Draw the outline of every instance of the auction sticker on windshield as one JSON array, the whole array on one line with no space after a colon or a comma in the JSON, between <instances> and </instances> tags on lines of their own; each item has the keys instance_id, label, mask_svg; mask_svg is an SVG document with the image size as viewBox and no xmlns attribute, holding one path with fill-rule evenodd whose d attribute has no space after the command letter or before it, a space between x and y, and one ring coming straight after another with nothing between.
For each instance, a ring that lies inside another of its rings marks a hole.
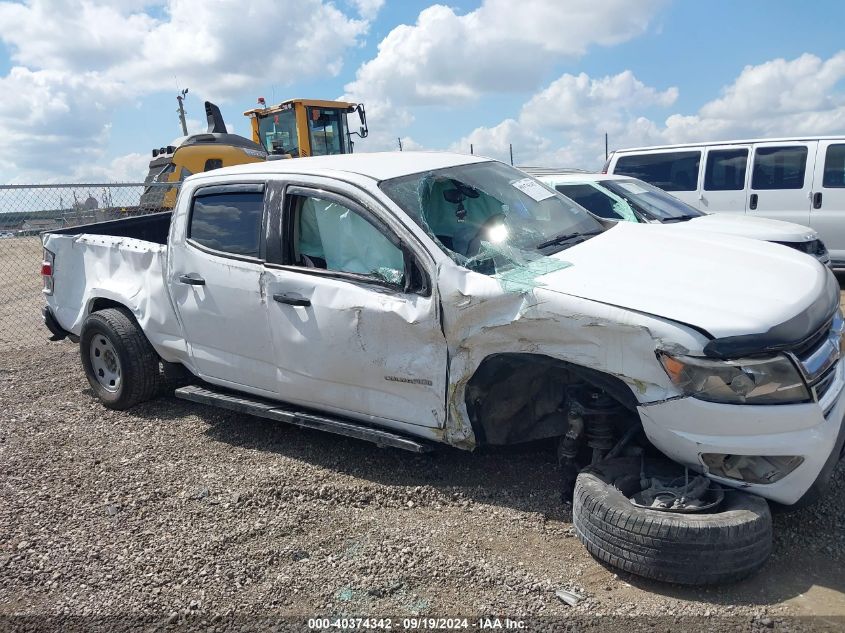
<instances>
[{"instance_id":1,"label":"auction sticker on windshield","mask_svg":"<svg viewBox=\"0 0 845 633\"><path fill-rule=\"evenodd\" d=\"M536 181L530 178L523 178L512 183L512 186L518 189L538 202L555 195L553 192L546 188Z\"/></svg>"}]
</instances>

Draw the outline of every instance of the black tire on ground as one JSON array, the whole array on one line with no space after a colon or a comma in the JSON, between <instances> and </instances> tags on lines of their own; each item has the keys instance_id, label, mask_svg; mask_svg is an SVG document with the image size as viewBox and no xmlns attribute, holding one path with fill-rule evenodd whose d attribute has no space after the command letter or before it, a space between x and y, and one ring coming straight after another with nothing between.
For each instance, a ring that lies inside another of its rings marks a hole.
<instances>
[{"instance_id":1,"label":"black tire on ground","mask_svg":"<svg viewBox=\"0 0 845 633\"><path fill-rule=\"evenodd\" d=\"M586 469L577 476L573 504L573 521L578 537L594 557L611 566L640 576L661 581L689 585L719 584L736 581L754 573L765 563L772 550L772 522L768 504L763 498L733 490L726 490L724 500L710 513L677 514L641 508L633 505L617 486L639 479L641 458L616 458ZM646 460L646 475L670 476L683 475L683 468L667 460Z\"/></svg>"},{"instance_id":2,"label":"black tire on ground","mask_svg":"<svg viewBox=\"0 0 845 633\"><path fill-rule=\"evenodd\" d=\"M160 387L159 368L159 358L138 324L128 311L117 308L109 308L90 314L84 321L80 338L80 351L82 363L87 378L95 393L105 406L112 409L123 410L155 397ZM95 336L104 346L108 345L115 353L119 362L120 378L116 386L111 391L102 384L96 375L91 356L91 346Z\"/></svg>"}]
</instances>

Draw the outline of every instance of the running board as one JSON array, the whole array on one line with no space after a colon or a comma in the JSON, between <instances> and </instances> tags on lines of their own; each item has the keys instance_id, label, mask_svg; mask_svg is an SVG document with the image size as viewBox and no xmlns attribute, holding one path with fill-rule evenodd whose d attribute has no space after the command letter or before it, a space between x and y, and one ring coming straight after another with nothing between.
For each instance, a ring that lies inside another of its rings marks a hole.
<instances>
[{"instance_id":1,"label":"running board","mask_svg":"<svg viewBox=\"0 0 845 633\"><path fill-rule=\"evenodd\" d=\"M344 436L372 442L380 446L388 446L417 453L431 452L431 446L408 437L386 430L374 428L354 421L288 409L276 402L229 392L216 391L203 386L189 385L175 390L175 396L190 401L292 424L306 428L330 432Z\"/></svg>"}]
</instances>

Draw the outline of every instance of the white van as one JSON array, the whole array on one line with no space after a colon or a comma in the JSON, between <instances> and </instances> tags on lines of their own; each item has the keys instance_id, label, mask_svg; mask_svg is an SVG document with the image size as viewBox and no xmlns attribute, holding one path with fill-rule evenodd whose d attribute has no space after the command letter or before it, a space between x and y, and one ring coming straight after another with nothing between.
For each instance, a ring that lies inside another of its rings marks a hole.
<instances>
[{"instance_id":1,"label":"white van","mask_svg":"<svg viewBox=\"0 0 845 633\"><path fill-rule=\"evenodd\" d=\"M617 150L610 155L604 169L605 173L633 176L668 191L685 202L707 212L744 212L750 215L787 221L809 226L817 231L829 250L832 265L837 268L845 268L845 135L824 137L763 139L690 144Z\"/></svg>"}]
</instances>

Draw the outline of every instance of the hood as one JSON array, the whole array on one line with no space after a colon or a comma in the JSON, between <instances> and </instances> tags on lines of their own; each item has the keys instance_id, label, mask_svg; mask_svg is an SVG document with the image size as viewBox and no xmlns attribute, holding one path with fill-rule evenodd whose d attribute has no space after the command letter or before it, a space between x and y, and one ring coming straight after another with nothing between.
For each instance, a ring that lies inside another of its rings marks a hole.
<instances>
[{"instance_id":1,"label":"hood","mask_svg":"<svg viewBox=\"0 0 845 633\"><path fill-rule=\"evenodd\" d=\"M807 242L818 239L818 235L816 231L806 226L784 221L756 217L735 213L723 213L722 212L694 218L686 222L676 225L689 229L715 232L766 241L781 242Z\"/></svg>"},{"instance_id":2,"label":"hood","mask_svg":"<svg viewBox=\"0 0 845 633\"><path fill-rule=\"evenodd\" d=\"M705 331L716 338L763 333L801 313L817 301L827 301L829 271L817 261L791 249L761 241L702 232L682 231L673 226L620 223L603 233L551 256L572 265L536 278L546 290L584 298L681 322Z\"/></svg>"}]
</instances>

